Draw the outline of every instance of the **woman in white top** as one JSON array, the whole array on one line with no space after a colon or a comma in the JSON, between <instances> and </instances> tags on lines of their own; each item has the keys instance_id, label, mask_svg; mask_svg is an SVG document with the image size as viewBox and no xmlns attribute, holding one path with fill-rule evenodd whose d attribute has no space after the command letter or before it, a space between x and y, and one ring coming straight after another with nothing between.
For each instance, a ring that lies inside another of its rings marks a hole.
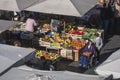
<instances>
[{"instance_id":1,"label":"woman in white top","mask_svg":"<svg viewBox=\"0 0 120 80\"><path fill-rule=\"evenodd\" d=\"M96 65L99 61L100 51L103 45L103 41L99 33L95 33L96 38L94 39L93 40L94 43L96 47L97 55L97 62Z\"/></svg>"},{"instance_id":2,"label":"woman in white top","mask_svg":"<svg viewBox=\"0 0 120 80\"><path fill-rule=\"evenodd\" d=\"M102 38L101 37L99 33L95 33L96 38L93 40L94 43L98 50L100 50L102 48L103 44Z\"/></svg>"}]
</instances>

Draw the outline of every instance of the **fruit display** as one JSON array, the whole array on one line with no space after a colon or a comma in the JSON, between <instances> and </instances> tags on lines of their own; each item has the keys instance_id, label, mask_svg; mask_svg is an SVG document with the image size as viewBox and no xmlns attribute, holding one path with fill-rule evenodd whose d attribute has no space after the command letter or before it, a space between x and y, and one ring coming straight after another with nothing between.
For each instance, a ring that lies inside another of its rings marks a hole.
<instances>
[{"instance_id":1,"label":"fruit display","mask_svg":"<svg viewBox=\"0 0 120 80\"><path fill-rule=\"evenodd\" d=\"M70 31L68 31L69 34L73 34L82 35L87 31L85 29L81 29L75 28L71 28Z\"/></svg>"},{"instance_id":2,"label":"fruit display","mask_svg":"<svg viewBox=\"0 0 120 80\"><path fill-rule=\"evenodd\" d=\"M50 24L46 24L48 23L44 24L43 23L43 28L48 29L50 29L50 27L51 29Z\"/></svg>"},{"instance_id":3,"label":"fruit display","mask_svg":"<svg viewBox=\"0 0 120 80\"><path fill-rule=\"evenodd\" d=\"M78 53L78 50L85 46L85 41L86 39L90 39L90 40L95 38L95 33L101 33L104 31L100 29L91 28L81 27L74 26L71 24L67 25L69 26L64 26L64 30L63 31L65 32L60 31L62 32L62 34L56 33L58 32L53 32L51 25L48 23L46 23L42 25L38 28L40 29L37 29L40 33L37 34L44 33L44 37L41 37L41 35L39 36L36 35L36 36L33 35L35 37L37 37L39 39L33 38L36 39L37 40L36 43L35 42L35 40L31 43L33 44L33 42L35 43L35 45L38 44L37 47L42 46L47 47L51 47L51 48L55 47L56 48L65 49L65 50L61 52L66 52L66 54L62 53L62 55L67 57L71 59L72 59L72 54L73 52ZM59 57L61 56L57 53L59 52L50 52L46 50L46 51L41 50L37 50L35 54L36 56L36 58L41 58L41 56L42 56L46 57L44 58L50 60L54 60L58 58ZM13 29L13 31L17 31L18 30L23 31L25 30L25 26L26 24L22 22L19 23L11 29ZM25 37L27 36L23 36L26 38L27 38L27 39L32 37L32 35Z\"/></svg>"},{"instance_id":4,"label":"fruit display","mask_svg":"<svg viewBox=\"0 0 120 80\"><path fill-rule=\"evenodd\" d=\"M102 33L102 30L93 29L87 28L74 28L74 30L81 31L79 32L82 34L78 35L80 34L77 35L76 33L78 33L76 31L72 34L69 34L69 32L64 35L59 35L58 33L54 32L54 36L50 37L49 35L46 35L44 39L43 40L43 41L50 42L50 46L53 47L51 46L58 48L62 47L65 48L72 48L73 47L79 49L83 47L85 43L85 39L94 39L95 37L95 33L99 32Z\"/></svg>"},{"instance_id":5,"label":"fruit display","mask_svg":"<svg viewBox=\"0 0 120 80\"><path fill-rule=\"evenodd\" d=\"M51 43L50 46L58 48L60 48L60 43L53 42L55 43Z\"/></svg>"},{"instance_id":6,"label":"fruit display","mask_svg":"<svg viewBox=\"0 0 120 80\"><path fill-rule=\"evenodd\" d=\"M43 57L44 55L45 59L50 60L54 60L58 58L59 57L61 56L57 53L53 52L49 52L41 50L38 50L35 54L36 58L41 58L42 55Z\"/></svg>"},{"instance_id":7,"label":"fruit display","mask_svg":"<svg viewBox=\"0 0 120 80\"><path fill-rule=\"evenodd\" d=\"M95 33L102 33L104 31L102 29L88 28L81 27L75 28L77 27L71 27L69 31L67 31L66 35L73 38L79 38L82 37L82 39L94 39L95 37ZM75 36L76 36L77 37L75 37Z\"/></svg>"},{"instance_id":8,"label":"fruit display","mask_svg":"<svg viewBox=\"0 0 120 80\"><path fill-rule=\"evenodd\" d=\"M95 37L95 33L102 33L104 31L99 29L95 29L91 28L93 29L87 28L86 27L87 33L86 31L84 35L82 35L83 40L84 39L94 39Z\"/></svg>"},{"instance_id":9,"label":"fruit display","mask_svg":"<svg viewBox=\"0 0 120 80\"><path fill-rule=\"evenodd\" d=\"M17 23L14 27L13 25L13 30L16 31L21 30L19 31L24 31L25 29L25 25L27 25L23 22L21 22Z\"/></svg>"},{"instance_id":10,"label":"fruit display","mask_svg":"<svg viewBox=\"0 0 120 80\"><path fill-rule=\"evenodd\" d=\"M48 33L44 38L38 38L38 42L40 46L53 47L67 49L69 50L70 49L74 52L75 52L82 48L83 46L84 48L85 43L85 39L94 39L95 37L95 33L100 32L98 33L102 33L103 31L103 30L91 28L79 27L74 26L70 25L67 27L66 27L64 31L65 31L65 34L60 34L56 32L50 32L52 33L52 37L51 34ZM36 57L39 58L42 56L43 56L47 59L49 60L53 60L57 59L60 55L55 52L51 52L39 50L36 53ZM46 31L52 30L51 25L47 23L43 24L41 28L40 27L41 32L48 32ZM16 25L15 29L19 29L24 30L25 26L25 23L18 23L20 24Z\"/></svg>"},{"instance_id":11,"label":"fruit display","mask_svg":"<svg viewBox=\"0 0 120 80\"><path fill-rule=\"evenodd\" d=\"M42 33L43 32L47 32L47 31L51 30L51 28L50 24L47 23L43 24L43 26L41 28Z\"/></svg>"}]
</instances>

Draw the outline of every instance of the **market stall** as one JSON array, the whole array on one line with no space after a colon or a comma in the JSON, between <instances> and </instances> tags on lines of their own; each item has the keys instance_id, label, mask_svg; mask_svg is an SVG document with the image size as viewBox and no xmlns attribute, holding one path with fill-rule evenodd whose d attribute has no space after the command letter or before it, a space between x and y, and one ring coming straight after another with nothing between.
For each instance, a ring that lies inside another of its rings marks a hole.
<instances>
[{"instance_id":1,"label":"market stall","mask_svg":"<svg viewBox=\"0 0 120 80\"><path fill-rule=\"evenodd\" d=\"M97 33L102 37L101 35L104 31L102 29L90 28L84 27L86 26L82 27L78 26L66 25L66 27L63 31L65 32L63 34L57 33L59 32L52 31L51 23L45 23L45 24L38 26L37 30L34 32L33 37L34 38L31 38L30 37L32 36L23 35L21 40L25 39L23 40L25 41L21 41L22 44L26 45L30 44L27 42L31 42L29 43L32 45L27 47L35 48L39 51L36 52L37 56L39 53L39 57L38 55L39 58L41 54L42 55L46 53L47 54L52 58L53 56L57 56L58 58L58 55L62 57L76 61L80 60L79 59L79 55L78 51L85 46L85 43L86 39L93 40L96 38L95 34ZM21 32L25 31L25 23L21 22L16 26L15 25L11 31L14 33ZM30 40L32 41L26 41L28 40L27 38L30 38ZM43 34L43 36L40 36L40 34ZM44 50L41 48L44 47ZM56 51L58 52L53 52ZM52 54L51 56L49 55ZM20 36L21 38L21 35ZM23 42L25 43L22 43Z\"/></svg>"},{"instance_id":2,"label":"market stall","mask_svg":"<svg viewBox=\"0 0 120 80\"><path fill-rule=\"evenodd\" d=\"M86 25L76 25L72 23L68 23L66 22L62 23L62 21L58 20L56 20L52 21L53 19L51 18L51 22L44 22L44 24L37 26L35 32L31 35L25 31L25 26L26 26L25 22L19 22L14 26L13 26L9 29L7 29L11 32L12 36L10 39L9 37L9 41L16 42L16 40L20 42L21 43L21 47L32 48L38 49L37 50L37 52L35 54L37 55L36 58L39 59L44 56L46 58L44 59L55 61L60 57L75 61L79 61L79 50L83 48L85 46L86 40L86 39L93 40L96 38L95 34L98 33L101 37L101 35L104 31L101 29L91 28L93 27L91 25L89 29ZM64 29L59 32L60 31L57 31L53 30L53 24L57 26L62 25L62 26ZM59 25L57 24L60 23ZM13 43L12 45L14 45ZM55 23L52 23L53 22Z\"/></svg>"},{"instance_id":3,"label":"market stall","mask_svg":"<svg viewBox=\"0 0 120 80\"><path fill-rule=\"evenodd\" d=\"M85 40L87 39L94 40L92 39L96 38L95 33L99 33L101 35L103 32L103 30L99 29L92 28L78 27L78 29L73 28L71 27L72 28L67 27L65 31L67 33L60 35L59 33L55 32L53 32L52 37L48 35L44 35L46 36L44 38L40 38L38 39L39 45L39 46L43 46L42 45L47 47L51 47L52 49L52 47L61 48L61 51L60 56L68 58L66 57L70 56L69 57L68 59L72 59L73 60L78 61L78 56L79 58L78 51L85 46Z\"/></svg>"}]
</instances>

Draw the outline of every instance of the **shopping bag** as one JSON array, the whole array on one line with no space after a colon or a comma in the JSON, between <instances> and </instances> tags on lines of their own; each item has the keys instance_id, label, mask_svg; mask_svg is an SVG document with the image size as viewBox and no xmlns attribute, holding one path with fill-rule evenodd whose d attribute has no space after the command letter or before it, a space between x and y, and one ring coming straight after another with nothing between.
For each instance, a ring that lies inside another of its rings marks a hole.
<instances>
[{"instance_id":1,"label":"shopping bag","mask_svg":"<svg viewBox=\"0 0 120 80\"><path fill-rule=\"evenodd\" d=\"M90 57L91 53L92 52L83 52L83 55L89 57Z\"/></svg>"}]
</instances>

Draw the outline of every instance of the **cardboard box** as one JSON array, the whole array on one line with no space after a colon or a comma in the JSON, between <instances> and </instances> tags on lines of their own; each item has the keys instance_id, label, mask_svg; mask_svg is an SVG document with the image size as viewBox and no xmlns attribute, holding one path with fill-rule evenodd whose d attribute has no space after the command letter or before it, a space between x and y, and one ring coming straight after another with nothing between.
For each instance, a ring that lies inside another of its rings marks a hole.
<instances>
[{"instance_id":1,"label":"cardboard box","mask_svg":"<svg viewBox=\"0 0 120 80\"><path fill-rule=\"evenodd\" d=\"M50 43L49 42L41 41L38 43L42 46L50 47Z\"/></svg>"},{"instance_id":2,"label":"cardboard box","mask_svg":"<svg viewBox=\"0 0 120 80\"><path fill-rule=\"evenodd\" d=\"M74 61L79 61L79 54L78 53L74 53Z\"/></svg>"},{"instance_id":3,"label":"cardboard box","mask_svg":"<svg viewBox=\"0 0 120 80\"><path fill-rule=\"evenodd\" d=\"M73 60L73 51L72 50L68 50L67 48L66 53L66 58L69 59Z\"/></svg>"},{"instance_id":4,"label":"cardboard box","mask_svg":"<svg viewBox=\"0 0 120 80\"><path fill-rule=\"evenodd\" d=\"M73 60L73 54L72 50L64 49L62 49L60 53L61 56L65 58Z\"/></svg>"},{"instance_id":5,"label":"cardboard box","mask_svg":"<svg viewBox=\"0 0 120 80\"><path fill-rule=\"evenodd\" d=\"M60 54L62 57L66 57L67 53L66 55L66 49L62 49L60 52Z\"/></svg>"}]
</instances>

